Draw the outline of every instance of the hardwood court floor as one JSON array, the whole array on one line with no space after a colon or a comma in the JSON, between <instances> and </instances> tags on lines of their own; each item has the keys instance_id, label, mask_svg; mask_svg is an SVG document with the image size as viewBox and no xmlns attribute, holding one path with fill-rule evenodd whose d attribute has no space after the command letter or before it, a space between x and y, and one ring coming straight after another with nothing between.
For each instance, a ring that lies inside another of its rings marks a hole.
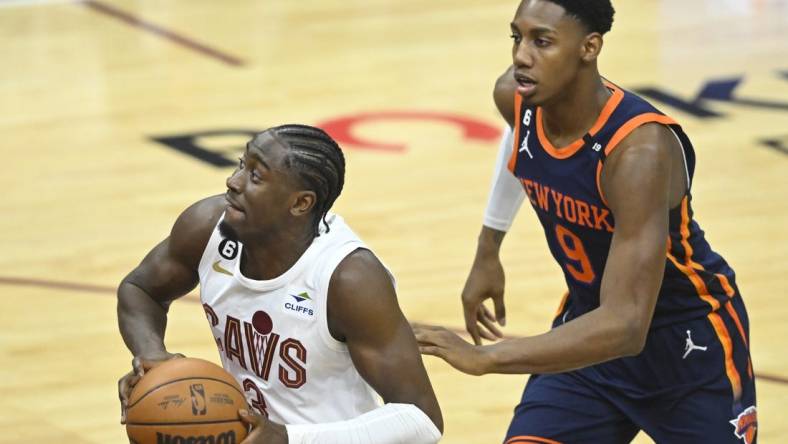
<instances>
[{"instance_id":1,"label":"hardwood court floor","mask_svg":"<svg viewBox=\"0 0 788 444\"><path fill-rule=\"evenodd\" d=\"M0 205L0 443L123 443L124 430L118 425L117 378L128 370L130 357L117 333L113 287L165 235L180 210L203 196L222 192L229 168L205 163L234 157L249 132L289 121L332 126L356 122L351 134L367 141L344 142L348 162L347 187L336 207L397 274L402 308L412 320L461 327L459 294L473 254L501 124L491 100L492 82L509 63L508 25L517 3L509 0L333 0L298 2L284 0L219 2L206 0L69 2L0 0L0 153L3 157ZM694 187L696 213L712 244L733 264L750 313L753 356L759 391L759 432L762 442L788 442L788 384L786 274L788 267L788 124L788 3L784 0L618 1L615 28L607 37L601 63L602 73L625 88L648 88L676 98L673 104L655 103L683 123L697 147L698 165ZM500 443L526 376L463 376L435 359L425 359L446 418L446 444ZM532 211L525 208L507 238L503 252L507 273L508 335L528 335L544 331L563 291L561 272L550 257ZM199 304L190 298L172 306L167 342L171 350L216 361L217 355ZM370 147L370 142L404 145L401 150ZM219 135L189 137L208 130ZM201 158L171 148L191 149ZM473 129L466 135L456 121Z\"/></svg>"}]
</instances>

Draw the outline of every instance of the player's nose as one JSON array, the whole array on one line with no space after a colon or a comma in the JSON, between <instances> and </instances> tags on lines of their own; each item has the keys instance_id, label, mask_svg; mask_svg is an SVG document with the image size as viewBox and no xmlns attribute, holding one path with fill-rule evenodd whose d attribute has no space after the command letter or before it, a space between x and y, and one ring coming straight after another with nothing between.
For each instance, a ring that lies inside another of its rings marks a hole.
<instances>
[{"instance_id":1,"label":"player's nose","mask_svg":"<svg viewBox=\"0 0 788 444\"><path fill-rule=\"evenodd\" d=\"M236 169L226 180L226 187L230 190L236 193L240 193L243 181L241 180L241 176L244 174L242 169Z\"/></svg>"},{"instance_id":2,"label":"player's nose","mask_svg":"<svg viewBox=\"0 0 788 444\"><path fill-rule=\"evenodd\" d=\"M528 44L523 40L515 49L513 53L513 64L517 67L524 67L529 68L533 66L534 59L532 55Z\"/></svg>"}]
</instances>

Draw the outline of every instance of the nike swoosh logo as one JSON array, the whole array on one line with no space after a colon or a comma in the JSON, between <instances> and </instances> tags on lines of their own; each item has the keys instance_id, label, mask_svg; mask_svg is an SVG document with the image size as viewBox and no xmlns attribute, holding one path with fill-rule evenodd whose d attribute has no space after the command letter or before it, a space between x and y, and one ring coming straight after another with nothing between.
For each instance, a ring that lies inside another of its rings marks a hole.
<instances>
[{"instance_id":1,"label":"nike swoosh logo","mask_svg":"<svg viewBox=\"0 0 788 444\"><path fill-rule=\"evenodd\" d=\"M233 277L233 273L224 268L220 265L221 261L222 260L217 260L219 261L214 262L213 267L212 267L214 271L225 274Z\"/></svg>"}]
</instances>

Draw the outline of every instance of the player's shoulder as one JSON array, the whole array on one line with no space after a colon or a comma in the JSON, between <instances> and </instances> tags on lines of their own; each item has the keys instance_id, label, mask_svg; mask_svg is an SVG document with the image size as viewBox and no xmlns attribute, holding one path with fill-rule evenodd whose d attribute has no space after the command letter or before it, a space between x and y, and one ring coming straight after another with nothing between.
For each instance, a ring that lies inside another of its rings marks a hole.
<instances>
[{"instance_id":1,"label":"player's shoulder","mask_svg":"<svg viewBox=\"0 0 788 444\"><path fill-rule=\"evenodd\" d=\"M351 252L344 257L333 271L329 283L328 293L331 304L340 307L349 307L381 303L388 300L396 300L393 277L389 271L372 251L366 248L360 247Z\"/></svg>"},{"instance_id":2,"label":"player's shoulder","mask_svg":"<svg viewBox=\"0 0 788 444\"><path fill-rule=\"evenodd\" d=\"M678 140L670 126L678 126L677 122L660 111L648 101L636 94L625 90L605 80L608 86L614 88L614 95L619 95L618 102L605 124L612 136L606 148L606 154L614 150L619 154L632 148L639 150L658 152L664 150L670 150L678 144Z\"/></svg>"},{"instance_id":3,"label":"player's shoulder","mask_svg":"<svg viewBox=\"0 0 788 444\"><path fill-rule=\"evenodd\" d=\"M515 95L517 84L514 78L514 66L510 65L496 80L493 92L494 101L499 112L511 127L516 119L515 114Z\"/></svg>"},{"instance_id":4,"label":"player's shoulder","mask_svg":"<svg viewBox=\"0 0 788 444\"><path fill-rule=\"evenodd\" d=\"M342 259L335 269L330 282L330 286L339 290L345 290L355 288L362 285L368 285L373 281L380 280L384 278L388 278L388 272L381 262L373 252L366 248L357 248Z\"/></svg>"},{"instance_id":5,"label":"player's shoulder","mask_svg":"<svg viewBox=\"0 0 788 444\"><path fill-rule=\"evenodd\" d=\"M208 197L200 200L192 204L181 213L176 221L176 226L187 231L195 231L212 230L217 223L227 205L226 200L223 194Z\"/></svg>"},{"instance_id":6,"label":"player's shoulder","mask_svg":"<svg viewBox=\"0 0 788 444\"><path fill-rule=\"evenodd\" d=\"M199 200L188 207L180 214L172 228L170 235L170 242L175 249L187 251L193 250L201 252L204 247L208 242L213 231L226 207L226 201L223 195L217 195Z\"/></svg>"},{"instance_id":7,"label":"player's shoulder","mask_svg":"<svg viewBox=\"0 0 788 444\"><path fill-rule=\"evenodd\" d=\"M670 158L672 151L681 149L679 142L669 127L658 122L650 122L640 125L627 134L610 154L606 164L606 169L613 169L633 163L646 163Z\"/></svg>"}]
</instances>

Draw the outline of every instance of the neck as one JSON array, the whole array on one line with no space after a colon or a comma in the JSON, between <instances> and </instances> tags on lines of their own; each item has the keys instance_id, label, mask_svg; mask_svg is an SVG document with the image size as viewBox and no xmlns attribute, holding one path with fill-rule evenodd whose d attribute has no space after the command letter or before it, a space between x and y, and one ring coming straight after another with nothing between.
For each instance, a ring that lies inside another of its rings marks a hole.
<instances>
[{"instance_id":1,"label":"neck","mask_svg":"<svg viewBox=\"0 0 788 444\"><path fill-rule=\"evenodd\" d=\"M583 136L589 131L596 121L611 94L595 69L593 75L581 76L561 96L542 106L543 115L542 122L545 133L554 145L559 147L569 143Z\"/></svg>"},{"instance_id":2,"label":"neck","mask_svg":"<svg viewBox=\"0 0 788 444\"><path fill-rule=\"evenodd\" d=\"M248 243L244 242L241 260L241 271L244 276L256 280L269 280L280 276L292 267L310 246L314 238L312 231L307 227L298 227L303 229L277 231L277 235L261 236Z\"/></svg>"}]
</instances>

